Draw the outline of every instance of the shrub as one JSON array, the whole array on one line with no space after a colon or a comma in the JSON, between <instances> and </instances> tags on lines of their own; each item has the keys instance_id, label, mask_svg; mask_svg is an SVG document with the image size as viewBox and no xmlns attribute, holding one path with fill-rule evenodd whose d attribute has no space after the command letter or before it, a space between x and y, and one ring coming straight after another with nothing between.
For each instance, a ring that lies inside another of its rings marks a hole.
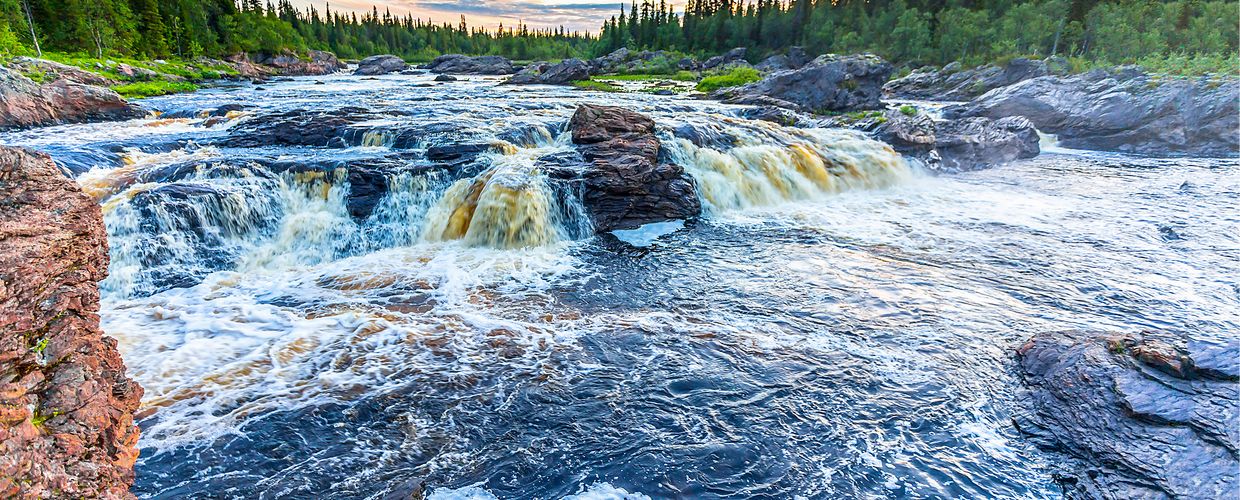
<instances>
[{"instance_id":1,"label":"shrub","mask_svg":"<svg viewBox=\"0 0 1240 500\"><path fill-rule=\"evenodd\" d=\"M198 90L198 86L191 83L183 82L171 82L159 80L155 81L132 83L114 86L112 89L126 98L140 98L164 95L175 93L190 92Z\"/></svg>"},{"instance_id":2,"label":"shrub","mask_svg":"<svg viewBox=\"0 0 1240 500\"><path fill-rule=\"evenodd\" d=\"M605 82L590 80L583 80L579 81L576 81L572 83L574 87L585 90L591 90L607 92L619 92L623 90L620 88Z\"/></svg>"},{"instance_id":3,"label":"shrub","mask_svg":"<svg viewBox=\"0 0 1240 500\"><path fill-rule=\"evenodd\" d=\"M761 79L761 75L757 70L747 67L737 67L724 74L714 75L703 78L697 85L697 90L703 92L711 92L723 88L738 86L757 81Z\"/></svg>"}]
</instances>

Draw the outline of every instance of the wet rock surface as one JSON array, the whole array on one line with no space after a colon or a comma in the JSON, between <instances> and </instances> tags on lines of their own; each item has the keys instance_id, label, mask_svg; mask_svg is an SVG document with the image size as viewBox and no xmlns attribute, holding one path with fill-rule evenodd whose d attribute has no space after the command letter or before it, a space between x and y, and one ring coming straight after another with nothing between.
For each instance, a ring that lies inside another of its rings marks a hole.
<instances>
[{"instance_id":1,"label":"wet rock surface","mask_svg":"<svg viewBox=\"0 0 1240 500\"><path fill-rule=\"evenodd\" d=\"M78 83L63 78L41 85L10 69L0 66L0 130L60 124L129 119L146 115L138 107L130 104L114 91L106 88Z\"/></svg>"},{"instance_id":2,"label":"wet rock surface","mask_svg":"<svg viewBox=\"0 0 1240 500\"><path fill-rule=\"evenodd\" d=\"M482 75L502 75L513 74L515 71L510 60L500 56L484 56L472 57L459 54L449 54L437 57L427 67L431 72L438 73Z\"/></svg>"},{"instance_id":3,"label":"wet rock surface","mask_svg":"<svg viewBox=\"0 0 1240 500\"><path fill-rule=\"evenodd\" d=\"M743 63L748 66L748 63L744 60L747 53L747 48L743 47L737 47L723 54L709 58L702 63L702 69L709 69L724 68L733 65Z\"/></svg>"},{"instance_id":4,"label":"wet rock surface","mask_svg":"<svg viewBox=\"0 0 1240 500\"><path fill-rule=\"evenodd\" d=\"M822 113L882 108L881 89L894 69L889 63L874 55L856 55L852 56L821 56L800 69L774 73L760 81L738 87L723 89L710 96L728 103L773 106L811 113Z\"/></svg>"},{"instance_id":5,"label":"wet rock surface","mask_svg":"<svg viewBox=\"0 0 1240 500\"><path fill-rule=\"evenodd\" d=\"M1235 104L1240 97L1240 78L1219 76L1205 76L1192 79L1150 76L1133 67L1121 67L1110 71L1099 70L1071 77L1043 76L994 90L969 103L946 109L945 116L1002 118L1008 116L1023 116L1031 120L1040 131L1058 135L1060 145L1071 148L1157 155L1234 156L1240 151L1240 111Z\"/></svg>"},{"instance_id":6,"label":"wet rock surface","mask_svg":"<svg viewBox=\"0 0 1240 500\"><path fill-rule=\"evenodd\" d=\"M0 498L127 498L133 482L139 432L132 419L143 393L140 385L125 376L125 367L116 349L116 341L99 331L99 281L107 275L107 243L100 208L46 156L9 148L0 148Z\"/></svg>"},{"instance_id":7,"label":"wet rock surface","mask_svg":"<svg viewBox=\"0 0 1240 500\"><path fill-rule=\"evenodd\" d=\"M1032 158L1040 154L1040 139L1033 124L1023 117L1009 117L996 120L981 118L968 118L952 120L934 120L928 114L918 111L911 115L898 110L887 110L883 112L868 112L858 115L842 115L820 120L800 119L795 124L854 128L868 133L874 138L887 144L903 155L920 160L927 169L943 172L958 172L988 168L1018 159ZM795 115L783 119L796 119Z\"/></svg>"},{"instance_id":8,"label":"wet rock surface","mask_svg":"<svg viewBox=\"0 0 1240 500\"><path fill-rule=\"evenodd\" d=\"M569 124L573 139L586 164L582 177L584 184L583 202L594 223L596 232L605 232L617 229L632 229L648 223L697 217L702 212L695 185L680 166L659 162L660 144L654 133L654 123L650 118L623 108L582 104L578 107Z\"/></svg>"},{"instance_id":9,"label":"wet rock surface","mask_svg":"<svg viewBox=\"0 0 1240 500\"><path fill-rule=\"evenodd\" d=\"M1030 390L1026 402L1028 412L1015 419L1020 429L1043 446L1071 456L1073 463L1061 479L1067 498L1230 498L1240 487L1240 386L1237 382L1240 340L1205 341L1168 333L1114 334L1075 331L1038 334L1018 350L1020 370Z\"/></svg>"},{"instance_id":10,"label":"wet rock surface","mask_svg":"<svg viewBox=\"0 0 1240 500\"><path fill-rule=\"evenodd\" d=\"M557 64L539 63L533 63L503 83L510 84L534 84L557 85L568 85L576 81L590 79L590 67L586 62L579 59L567 59Z\"/></svg>"},{"instance_id":11,"label":"wet rock surface","mask_svg":"<svg viewBox=\"0 0 1240 500\"><path fill-rule=\"evenodd\" d=\"M355 75L368 76L382 75L394 72L399 72L407 69L410 66L402 59L393 55L374 55L366 58L359 62L358 67L354 73Z\"/></svg>"},{"instance_id":12,"label":"wet rock surface","mask_svg":"<svg viewBox=\"0 0 1240 500\"><path fill-rule=\"evenodd\" d=\"M955 101L967 101L994 89L1014 84L1025 80L1048 75L1048 62L1017 57L1004 66L987 65L972 69L963 69L958 62L949 64L940 69L928 67L919 69L904 77L886 83L883 87L884 93L892 97L906 99L925 99Z\"/></svg>"}]
</instances>

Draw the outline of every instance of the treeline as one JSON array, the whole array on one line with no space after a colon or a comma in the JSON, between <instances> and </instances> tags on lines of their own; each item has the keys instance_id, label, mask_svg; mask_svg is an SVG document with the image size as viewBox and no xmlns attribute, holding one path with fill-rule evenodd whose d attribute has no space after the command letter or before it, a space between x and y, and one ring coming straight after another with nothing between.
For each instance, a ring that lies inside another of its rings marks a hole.
<instances>
[{"instance_id":1,"label":"treeline","mask_svg":"<svg viewBox=\"0 0 1240 500\"><path fill-rule=\"evenodd\" d=\"M603 54L620 47L671 50L697 54L714 54L736 47L749 47L756 56L799 45L814 53L874 52L899 63L945 63L959 60L972 65L1021 56L1063 56L1110 64L1139 62L1153 58L1213 57L1234 66L1240 37L1240 2L1233 0L1030 0L906 0L885 1L865 0L690 0L679 17L662 1L643 0L605 22L594 53Z\"/></svg>"},{"instance_id":2,"label":"treeline","mask_svg":"<svg viewBox=\"0 0 1240 500\"><path fill-rule=\"evenodd\" d=\"M563 29L534 29L521 25L491 30L468 26L463 15L459 24L439 23L373 10L366 14L312 8L297 10L288 1L232 0L0 0L0 54L32 53L38 49L103 57L113 55L141 58L192 58L200 56L220 57L241 52L269 52L312 49L329 50L345 58L390 53L414 60L430 59L443 53L494 54L523 59L558 59L586 54L595 42L591 35Z\"/></svg>"}]
</instances>

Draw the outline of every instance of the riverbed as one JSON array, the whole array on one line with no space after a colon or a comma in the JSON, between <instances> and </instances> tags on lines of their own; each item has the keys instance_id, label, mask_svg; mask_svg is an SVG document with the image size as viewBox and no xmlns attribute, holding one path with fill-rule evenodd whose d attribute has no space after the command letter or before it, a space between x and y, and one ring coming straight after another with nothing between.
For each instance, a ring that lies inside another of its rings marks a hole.
<instances>
[{"instance_id":1,"label":"riverbed","mask_svg":"<svg viewBox=\"0 0 1240 500\"><path fill-rule=\"evenodd\" d=\"M981 171L938 176L854 131L791 128L744 119L746 108L645 93L611 94L543 86L507 87L485 76L439 85L428 75L363 78L341 75L228 86L140 102L164 115L129 122L52 127L6 135L2 142L51 152L103 206L113 261L103 289L102 329L118 339L129 373L146 388L135 494L145 498L375 498L420 492L432 498L785 498L1057 497L1060 459L1023 438L1012 423L1023 392L1012 351L1036 332L1063 329L1173 330L1220 338L1240 327L1240 258L1239 163L1236 159L1152 158L1048 148L1041 156ZM564 124L580 102L622 106L654 117L667 161L683 166L702 191L705 213L697 222L657 224L635 231L594 235L571 190L553 183L541 161L572 150ZM383 116L351 125L333 145L246 144L228 140L263 116L302 109L330 112L348 106ZM386 192L362 218L352 209L349 167L388 171ZM437 169L430 147L481 142L496 145L455 171ZM457 213L471 203L481 207L463 227ZM229 103L243 106L213 118L209 112Z\"/></svg>"}]
</instances>

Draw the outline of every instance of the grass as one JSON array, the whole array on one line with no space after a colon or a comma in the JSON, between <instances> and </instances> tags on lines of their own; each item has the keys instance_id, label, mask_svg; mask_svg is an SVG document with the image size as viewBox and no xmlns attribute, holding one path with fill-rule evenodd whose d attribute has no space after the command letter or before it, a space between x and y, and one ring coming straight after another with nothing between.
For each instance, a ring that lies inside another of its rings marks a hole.
<instances>
[{"instance_id":1,"label":"grass","mask_svg":"<svg viewBox=\"0 0 1240 500\"><path fill-rule=\"evenodd\" d=\"M761 79L760 73L755 69L747 67L737 67L732 69L727 73L709 76L702 79L697 85L697 90L703 92L711 92L723 88L738 86L757 81Z\"/></svg>"},{"instance_id":2,"label":"grass","mask_svg":"<svg viewBox=\"0 0 1240 500\"><path fill-rule=\"evenodd\" d=\"M682 70L672 74L622 74L601 76L601 79L625 81L654 81L663 80L686 81L697 81L698 77L694 72Z\"/></svg>"},{"instance_id":3,"label":"grass","mask_svg":"<svg viewBox=\"0 0 1240 500\"><path fill-rule=\"evenodd\" d=\"M606 92L621 92L623 89L605 82L590 80L573 81L572 85L578 89L599 91Z\"/></svg>"},{"instance_id":4,"label":"grass","mask_svg":"<svg viewBox=\"0 0 1240 500\"><path fill-rule=\"evenodd\" d=\"M139 82L125 84L113 86L112 89L125 98L140 98L165 95L175 93L190 92L198 90L198 86L192 83L184 82L173 82L158 80L157 81Z\"/></svg>"},{"instance_id":5,"label":"grass","mask_svg":"<svg viewBox=\"0 0 1240 500\"><path fill-rule=\"evenodd\" d=\"M907 116L914 116L918 114L918 109L910 105L903 105L898 108L901 113Z\"/></svg>"}]
</instances>

